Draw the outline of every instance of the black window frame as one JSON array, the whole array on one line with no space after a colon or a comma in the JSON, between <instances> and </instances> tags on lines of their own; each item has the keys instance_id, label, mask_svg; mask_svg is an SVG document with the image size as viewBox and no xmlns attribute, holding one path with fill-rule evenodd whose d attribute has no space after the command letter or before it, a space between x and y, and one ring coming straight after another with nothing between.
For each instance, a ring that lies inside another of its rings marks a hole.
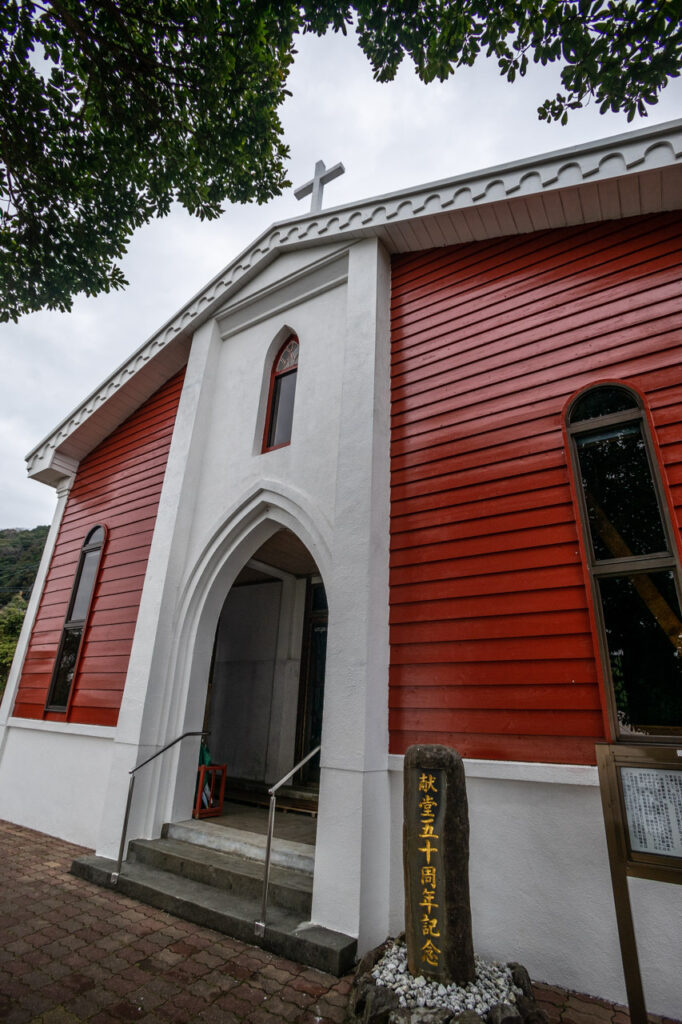
<instances>
[{"instance_id":1,"label":"black window frame","mask_svg":"<svg viewBox=\"0 0 682 1024\"><path fill-rule=\"evenodd\" d=\"M618 717L614 682L599 581L606 578L632 576L657 572L671 572L679 603L682 608L682 574L674 524L670 512L668 498L663 485L658 455L643 398L632 388L620 381L606 381L584 388L570 400L566 408L565 427L585 555L585 562L597 631L597 640L605 687L606 703L612 734L616 742L645 745L680 744L682 732L643 733L623 730ZM594 550L586 496L584 491L577 441L583 436L636 422L640 428L666 545L666 551L598 559ZM619 388L632 399L632 406L624 410L573 422L572 417L580 401L589 393L605 388Z\"/></svg>"},{"instance_id":2,"label":"black window frame","mask_svg":"<svg viewBox=\"0 0 682 1024\"><path fill-rule=\"evenodd\" d=\"M82 546L58 649L45 706L45 712L67 713L70 706L78 673L87 628L102 561L102 556L107 539L107 531L105 526L98 524L89 530ZM58 686L65 653L69 640L80 632L80 635L71 678L64 703L55 703L55 692ZM85 614L77 619L72 617L87 556L96 551L98 555L94 568L90 590L86 604Z\"/></svg>"}]
</instances>

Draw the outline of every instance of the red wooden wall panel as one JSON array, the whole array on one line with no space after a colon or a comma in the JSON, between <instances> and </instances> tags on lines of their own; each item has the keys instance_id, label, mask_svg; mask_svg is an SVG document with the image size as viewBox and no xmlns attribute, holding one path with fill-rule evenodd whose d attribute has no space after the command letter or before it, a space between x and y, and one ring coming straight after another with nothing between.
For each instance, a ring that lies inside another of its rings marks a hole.
<instances>
[{"instance_id":1,"label":"red wooden wall panel","mask_svg":"<svg viewBox=\"0 0 682 1024\"><path fill-rule=\"evenodd\" d=\"M13 713L19 716L115 726L118 717L160 495L184 374L184 370L165 384L146 403L81 462L67 502L25 660ZM98 524L107 527L107 537L84 640L79 667L67 713L45 712L45 704L84 537Z\"/></svg>"},{"instance_id":2,"label":"red wooden wall panel","mask_svg":"<svg viewBox=\"0 0 682 1024\"><path fill-rule=\"evenodd\" d=\"M682 523L682 217L670 214L493 240L395 257L392 275L391 569L390 604L391 651L389 717L391 751L401 754L412 742L445 742L469 757L594 764L594 743L607 735L600 694L601 670L597 664L562 430L562 409L578 388L609 378L630 383L646 396L655 429L664 480L673 499L673 518Z\"/></svg>"}]
</instances>

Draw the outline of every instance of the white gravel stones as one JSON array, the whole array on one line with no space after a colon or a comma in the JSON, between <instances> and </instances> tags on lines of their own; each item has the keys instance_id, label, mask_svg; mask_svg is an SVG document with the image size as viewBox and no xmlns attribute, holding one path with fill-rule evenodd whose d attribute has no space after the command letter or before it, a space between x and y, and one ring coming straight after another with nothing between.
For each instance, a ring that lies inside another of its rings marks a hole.
<instances>
[{"instance_id":1,"label":"white gravel stones","mask_svg":"<svg viewBox=\"0 0 682 1024\"><path fill-rule=\"evenodd\" d=\"M457 1013L470 1009L484 1017L494 1004L505 1002L513 1005L522 992L514 985L510 969L500 963L486 961L475 954L476 980L461 987L455 984L447 986L435 981L427 981L423 976L413 977L408 970L405 944L393 942L371 972L376 984L392 988L398 994L401 1007L415 1009L420 1007L431 1008L444 1008Z\"/></svg>"}]
</instances>

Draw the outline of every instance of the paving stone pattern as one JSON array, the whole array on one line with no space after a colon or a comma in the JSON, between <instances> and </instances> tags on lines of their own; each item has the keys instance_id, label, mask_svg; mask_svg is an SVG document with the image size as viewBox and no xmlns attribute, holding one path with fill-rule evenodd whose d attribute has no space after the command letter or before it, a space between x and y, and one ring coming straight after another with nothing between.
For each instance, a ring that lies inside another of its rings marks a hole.
<instances>
[{"instance_id":1,"label":"paving stone pattern","mask_svg":"<svg viewBox=\"0 0 682 1024\"><path fill-rule=\"evenodd\" d=\"M344 1024L351 977L339 979L291 962L92 885L67 873L72 858L85 852L82 848L0 821L0 1021L15 1024L123 1024L139 1020L147 1024L184 1024L188 1022L223 1024ZM537 983L536 996L552 1024L630 1024L625 1008ZM654 1024L675 1024L652 1016Z\"/></svg>"}]
</instances>

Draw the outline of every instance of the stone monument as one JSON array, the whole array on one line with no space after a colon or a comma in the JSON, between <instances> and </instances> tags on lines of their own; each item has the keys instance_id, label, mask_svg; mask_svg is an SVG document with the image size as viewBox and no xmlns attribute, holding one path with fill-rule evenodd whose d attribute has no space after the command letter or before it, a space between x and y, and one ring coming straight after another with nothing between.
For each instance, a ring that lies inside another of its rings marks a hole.
<instances>
[{"instance_id":1,"label":"stone monument","mask_svg":"<svg viewBox=\"0 0 682 1024\"><path fill-rule=\"evenodd\" d=\"M463 764L458 752L441 745L416 745L409 748L404 759L404 840L403 844L406 930L405 938L391 939L365 954L357 968L349 995L349 1020L361 1024L548 1024L547 1016L536 1004L530 979L524 967L514 961L505 965L474 957L468 875L469 845L469 821Z\"/></svg>"},{"instance_id":2,"label":"stone monument","mask_svg":"<svg viewBox=\"0 0 682 1024\"><path fill-rule=\"evenodd\" d=\"M439 745L413 745L406 751L404 763L404 828L403 842L406 940L409 972L413 975L421 975L447 985L453 982L462 986L475 979L469 886L469 821L464 771L461 757L452 749Z\"/></svg>"}]
</instances>

